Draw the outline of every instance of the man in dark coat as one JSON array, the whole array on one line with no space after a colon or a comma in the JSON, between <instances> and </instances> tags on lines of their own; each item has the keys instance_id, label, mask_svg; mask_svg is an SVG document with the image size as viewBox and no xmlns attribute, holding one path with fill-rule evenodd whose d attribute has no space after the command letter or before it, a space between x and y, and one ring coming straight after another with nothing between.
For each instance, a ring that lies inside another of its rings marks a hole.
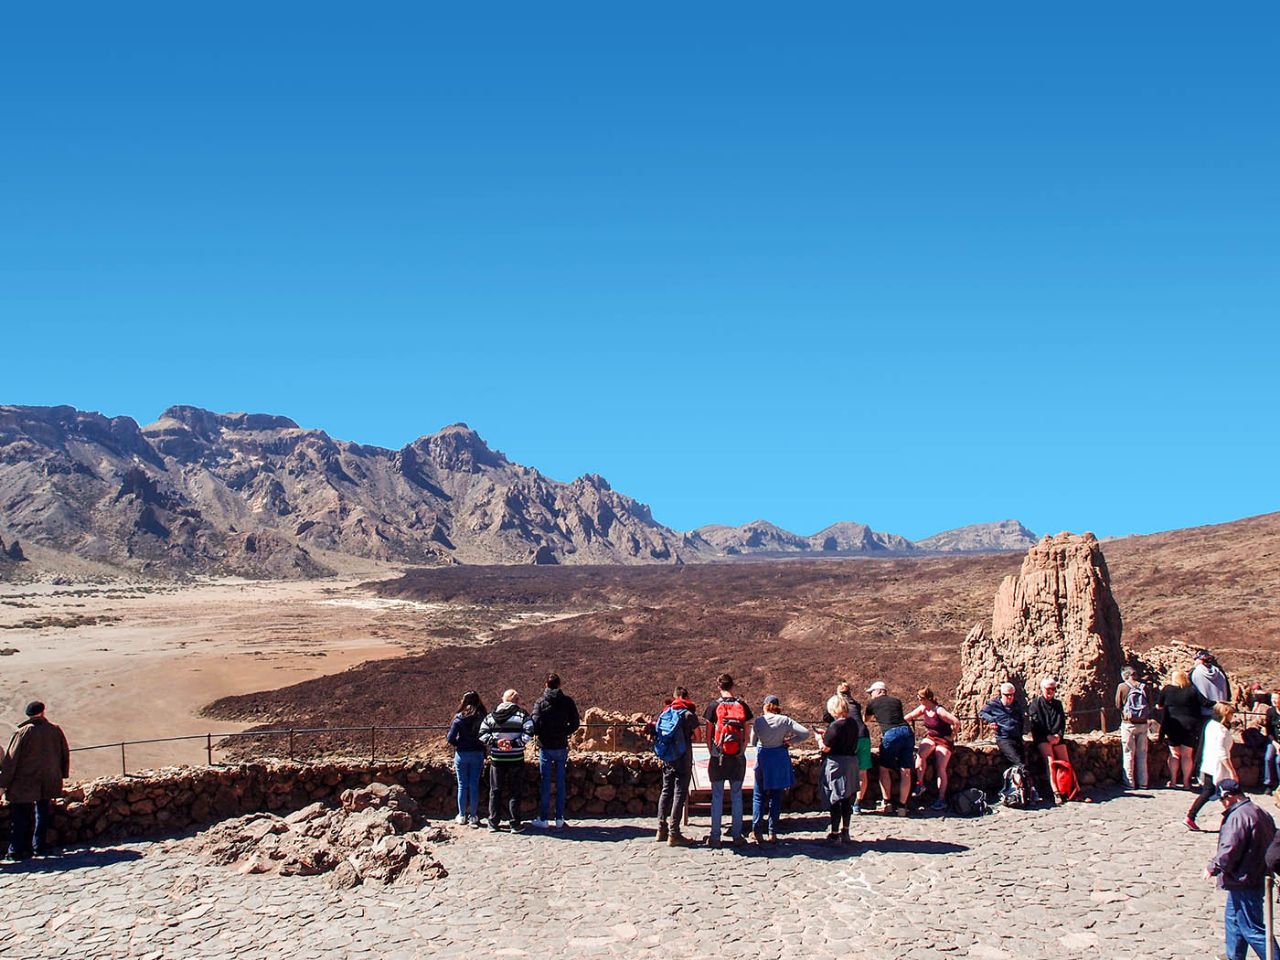
<instances>
[{"instance_id":1,"label":"man in dark coat","mask_svg":"<svg viewBox=\"0 0 1280 960\"><path fill-rule=\"evenodd\" d=\"M1264 917L1264 889L1269 849L1276 835L1275 825L1270 815L1249 800L1236 780L1224 777L1217 785L1224 812L1216 854L1206 867L1205 879L1217 878L1218 886L1226 892L1224 919L1227 959L1244 960L1249 946L1263 959L1267 956Z\"/></svg>"},{"instance_id":2,"label":"man in dark coat","mask_svg":"<svg viewBox=\"0 0 1280 960\"><path fill-rule=\"evenodd\" d=\"M561 828L565 827L564 816L569 738L581 727L580 716L574 700L562 691L560 677L552 672L547 678L543 696L535 703L532 713L534 729L539 741L540 796L538 817L532 822L533 826L544 829L550 826ZM551 819L550 795L554 784L556 795L555 818Z\"/></svg>"},{"instance_id":3,"label":"man in dark coat","mask_svg":"<svg viewBox=\"0 0 1280 960\"><path fill-rule=\"evenodd\" d=\"M44 703L33 701L25 709L27 719L16 729L0 767L0 789L5 790L10 807L10 839L7 853L8 859L19 860L48 854L47 832L52 800L62 794L64 779L69 776L69 747L62 729L46 720Z\"/></svg>"}]
</instances>

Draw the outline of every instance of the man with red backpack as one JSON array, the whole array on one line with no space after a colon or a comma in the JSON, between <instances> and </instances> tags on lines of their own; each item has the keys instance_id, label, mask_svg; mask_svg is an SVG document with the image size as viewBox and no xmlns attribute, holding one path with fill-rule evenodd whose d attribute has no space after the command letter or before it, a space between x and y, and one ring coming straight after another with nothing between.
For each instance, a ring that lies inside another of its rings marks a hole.
<instances>
[{"instance_id":1,"label":"man with red backpack","mask_svg":"<svg viewBox=\"0 0 1280 960\"><path fill-rule=\"evenodd\" d=\"M662 787L658 807L658 826L656 840L674 846L689 846L692 842L683 834L682 825L692 773L693 757L692 742L699 725L695 707L685 687L676 687L672 698L653 724L655 753L662 763Z\"/></svg>"},{"instance_id":2,"label":"man with red backpack","mask_svg":"<svg viewBox=\"0 0 1280 960\"><path fill-rule=\"evenodd\" d=\"M724 783L729 782L731 800L732 824L730 841L733 845L743 841L743 798L742 793L747 764L746 752L749 728L753 715L747 704L733 694L734 680L727 672L718 678L720 696L707 707L703 715L708 724L708 741L710 746L709 777L711 784L711 832L706 843L713 848L721 846L721 821L723 813Z\"/></svg>"}]
</instances>

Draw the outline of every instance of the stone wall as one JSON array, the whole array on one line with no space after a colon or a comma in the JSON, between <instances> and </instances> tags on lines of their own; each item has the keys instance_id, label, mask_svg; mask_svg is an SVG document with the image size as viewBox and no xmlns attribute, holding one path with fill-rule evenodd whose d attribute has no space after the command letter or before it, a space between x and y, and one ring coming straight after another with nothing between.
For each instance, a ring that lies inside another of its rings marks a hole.
<instances>
[{"instance_id":1,"label":"stone wall","mask_svg":"<svg viewBox=\"0 0 1280 960\"><path fill-rule=\"evenodd\" d=\"M433 758L373 762L354 758L309 762L272 760L225 766L164 768L137 776L104 778L75 786L54 807L53 842L65 844L172 835L249 812L297 810L315 801L335 802L343 790L377 782L402 784L429 817L448 818L455 813L456 788L451 763ZM566 808L572 818L653 814L661 787L661 764L650 754L575 753L570 758ZM1072 760L1083 787L1106 787L1119 783L1120 745L1117 736L1097 734L1073 738L1070 744ZM951 764L951 787L979 786L989 791L999 786L1004 765L993 743L958 745ZM796 782L787 805L794 810L817 809L820 760L815 752L796 752ZM1233 756L1243 784L1254 787L1260 780L1262 747L1237 744ZM1167 750L1153 742L1150 746L1151 783L1159 783L1165 774ZM531 816L537 795L536 764L528 763L524 807ZM7 836L8 807L0 807L0 836ZM873 796L878 793L873 769Z\"/></svg>"}]
</instances>

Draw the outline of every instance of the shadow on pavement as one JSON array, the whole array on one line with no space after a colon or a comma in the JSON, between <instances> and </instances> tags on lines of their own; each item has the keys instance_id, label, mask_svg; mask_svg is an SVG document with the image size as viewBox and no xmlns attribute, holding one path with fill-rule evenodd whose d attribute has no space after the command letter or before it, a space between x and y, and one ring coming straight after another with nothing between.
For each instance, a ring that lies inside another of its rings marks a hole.
<instances>
[{"instance_id":1,"label":"shadow on pavement","mask_svg":"<svg viewBox=\"0 0 1280 960\"><path fill-rule=\"evenodd\" d=\"M0 868L0 875L15 874L42 874L66 872L72 870L102 867L116 863L135 861L141 858L142 854L134 850L108 848L102 849L75 851L63 854L19 861L4 861Z\"/></svg>"}]
</instances>

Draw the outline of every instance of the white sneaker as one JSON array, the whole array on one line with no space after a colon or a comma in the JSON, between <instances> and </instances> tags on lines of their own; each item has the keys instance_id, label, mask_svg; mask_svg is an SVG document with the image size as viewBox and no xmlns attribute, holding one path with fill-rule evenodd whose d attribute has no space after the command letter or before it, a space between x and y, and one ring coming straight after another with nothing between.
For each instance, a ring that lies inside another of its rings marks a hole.
<instances>
[{"instance_id":1,"label":"white sneaker","mask_svg":"<svg viewBox=\"0 0 1280 960\"><path fill-rule=\"evenodd\" d=\"M467 821L466 815L460 814L454 818L454 822L459 825L465 825Z\"/></svg>"},{"instance_id":2,"label":"white sneaker","mask_svg":"<svg viewBox=\"0 0 1280 960\"><path fill-rule=\"evenodd\" d=\"M547 820L535 819L529 822L531 826L537 829L545 829L549 826Z\"/></svg>"},{"instance_id":3,"label":"white sneaker","mask_svg":"<svg viewBox=\"0 0 1280 960\"><path fill-rule=\"evenodd\" d=\"M562 819L558 819L554 822L557 829L564 829L566 825L565 821Z\"/></svg>"}]
</instances>

